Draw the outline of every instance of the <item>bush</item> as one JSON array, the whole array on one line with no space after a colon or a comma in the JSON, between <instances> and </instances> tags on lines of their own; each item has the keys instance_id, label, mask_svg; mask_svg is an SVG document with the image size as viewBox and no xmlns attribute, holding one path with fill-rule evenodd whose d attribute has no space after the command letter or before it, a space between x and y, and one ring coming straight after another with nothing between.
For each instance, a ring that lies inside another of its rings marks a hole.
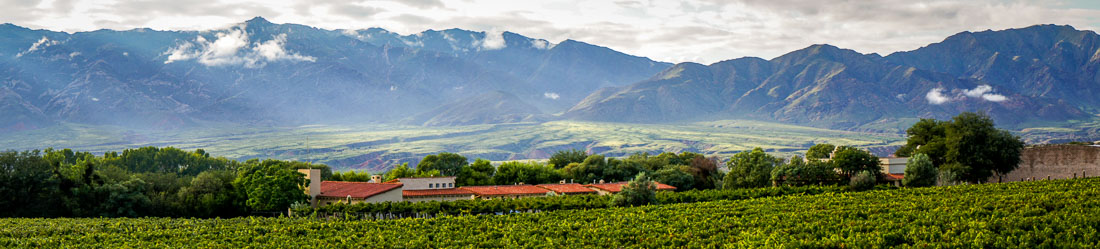
<instances>
[{"instance_id":1,"label":"bush","mask_svg":"<svg viewBox=\"0 0 1100 249\"><path fill-rule=\"evenodd\" d=\"M868 190L874 187L877 182L876 175L869 171L861 171L853 176L850 181L850 185L852 189L857 191Z\"/></svg>"},{"instance_id":2,"label":"bush","mask_svg":"<svg viewBox=\"0 0 1100 249\"><path fill-rule=\"evenodd\" d=\"M914 155L908 160L905 171L905 177L903 180L903 184L908 187L924 187L933 186L936 184L937 170L933 165L931 159L925 154L919 153Z\"/></svg>"}]
</instances>

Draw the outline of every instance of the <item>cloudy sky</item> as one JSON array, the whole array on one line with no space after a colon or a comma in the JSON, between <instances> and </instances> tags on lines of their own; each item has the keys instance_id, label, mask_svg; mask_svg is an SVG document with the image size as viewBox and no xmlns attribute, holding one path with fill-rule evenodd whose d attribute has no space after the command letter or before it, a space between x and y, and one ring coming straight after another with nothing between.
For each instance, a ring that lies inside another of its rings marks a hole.
<instances>
[{"instance_id":1,"label":"cloudy sky","mask_svg":"<svg viewBox=\"0 0 1100 249\"><path fill-rule=\"evenodd\" d=\"M825 0L813 1L791 0L620 0L601 1L569 0L520 1L512 0L419 0L397 1L318 0L310 1L255 0L243 1L197 0L121 0L0 0L0 21L27 27L73 32L101 29L126 29L145 27L163 30L201 30L223 28L260 15L275 23L297 23L329 29L354 29L379 27L404 34L416 33L428 29L458 28L491 32L510 31L555 42L572 39L609 47L624 52L670 62L690 61L708 63L747 56L770 58L814 44L826 43L867 53L887 54L896 51L915 49L961 31L998 30L1040 24L1068 24L1080 29L1096 30L1100 25L1100 1L1082 0L1011 1L1007 0Z\"/></svg>"}]
</instances>

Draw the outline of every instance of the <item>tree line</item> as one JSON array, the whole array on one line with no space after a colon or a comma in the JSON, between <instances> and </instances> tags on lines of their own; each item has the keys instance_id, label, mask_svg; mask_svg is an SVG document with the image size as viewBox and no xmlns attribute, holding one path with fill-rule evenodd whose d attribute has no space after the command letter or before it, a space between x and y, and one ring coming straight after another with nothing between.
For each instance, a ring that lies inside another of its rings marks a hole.
<instances>
[{"instance_id":1,"label":"tree line","mask_svg":"<svg viewBox=\"0 0 1100 249\"><path fill-rule=\"evenodd\" d=\"M309 168L321 169L323 180L350 181L370 181L370 172L333 172L328 166L294 161L250 159L242 162L210 155L203 150L187 151L174 148L143 147L116 152L108 152L100 156L68 149L0 152L0 203L5 212L0 216L17 217L127 217L150 216L175 217L228 217L284 211L293 204L306 202L308 197L303 190L309 181L296 169ZM650 154L642 152L619 159L574 149L555 152L546 163L513 161L494 166L488 160L476 159L471 164L465 156L447 152L425 156L414 169L406 163L384 173L384 180L423 176L455 176L458 186L556 183L562 180L578 183L611 182L634 180L613 205L640 205L653 201L652 181L673 185L680 191L695 190L753 188L770 186L849 185L858 189L868 189L883 179L878 158L867 151L852 147L818 143L807 150L804 157L796 156L786 160L767 154L760 148L737 153L724 163L725 170L720 170L718 159L691 152ZM907 130L909 141L895 153L900 156L910 156L904 181L907 186L927 186L981 181L1006 174L1018 166L1023 142L1009 132L995 128L990 118L984 114L964 113L948 121L923 119Z\"/></svg>"}]
</instances>

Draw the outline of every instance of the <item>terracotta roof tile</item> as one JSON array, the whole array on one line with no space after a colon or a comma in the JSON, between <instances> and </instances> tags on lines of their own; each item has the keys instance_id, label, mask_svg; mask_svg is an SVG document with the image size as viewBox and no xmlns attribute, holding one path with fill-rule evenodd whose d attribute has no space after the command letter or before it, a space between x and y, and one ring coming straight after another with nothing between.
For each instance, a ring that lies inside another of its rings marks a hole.
<instances>
[{"instance_id":1,"label":"terracotta roof tile","mask_svg":"<svg viewBox=\"0 0 1100 249\"><path fill-rule=\"evenodd\" d=\"M463 189L459 188L451 188L449 189L434 189L412 190L403 190L403 196L410 197L435 196L440 195L472 195L475 193L468 190Z\"/></svg>"},{"instance_id":2,"label":"terracotta roof tile","mask_svg":"<svg viewBox=\"0 0 1100 249\"><path fill-rule=\"evenodd\" d=\"M551 190L549 190L531 185L497 185L493 186L471 186L459 187L462 189L468 190L480 196L490 196L513 195L526 195L545 194Z\"/></svg>"},{"instance_id":3,"label":"terracotta roof tile","mask_svg":"<svg viewBox=\"0 0 1100 249\"><path fill-rule=\"evenodd\" d=\"M888 174L884 175L884 178L887 180L891 181L895 181L904 179L904 174L899 174L891 173L893 174Z\"/></svg>"},{"instance_id":4,"label":"terracotta roof tile","mask_svg":"<svg viewBox=\"0 0 1100 249\"><path fill-rule=\"evenodd\" d=\"M349 196L353 198L365 198L389 191L400 187L403 185L399 183L394 184L384 183L350 182L331 181L321 181L321 192L319 196L326 197L330 197L345 198Z\"/></svg>"},{"instance_id":5,"label":"terracotta roof tile","mask_svg":"<svg viewBox=\"0 0 1100 249\"><path fill-rule=\"evenodd\" d=\"M614 183L592 184L585 185L585 186L599 189L613 193L617 193L621 191L622 187L628 184L628 182L616 182ZM657 186L657 190L674 190L677 188L670 185L664 184L657 182L655 182Z\"/></svg>"},{"instance_id":6,"label":"terracotta roof tile","mask_svg":"<svg viewBox=\"0 0 1100 249\"><path fill-rule=\"evenodd\" d=\"M560 194L566 194L589 193L595 193L598 191L587 188L580 184L574 183L568 184L540 184L535 186L550 190Z\"/></svg>"}]
</instances>

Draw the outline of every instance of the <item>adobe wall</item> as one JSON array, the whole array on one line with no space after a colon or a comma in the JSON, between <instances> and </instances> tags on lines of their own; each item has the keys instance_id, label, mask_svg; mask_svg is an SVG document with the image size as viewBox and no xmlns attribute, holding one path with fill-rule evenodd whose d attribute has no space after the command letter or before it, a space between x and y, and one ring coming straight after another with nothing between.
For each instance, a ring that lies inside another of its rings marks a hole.
<instances>
[{"instance_id":1,"label":"adobe wall","mask_svg":"<svg viewBox=\"0 0 1100 249\"><path fill-rule=\"evenodd\" d=\"M1046 179L1049 175L1050 179L1067 179L1075 176L1079 178L1083 176L1094 177L1100 176L1100 147L1081 145L1039 145L1025 148L1021 156L1021 163L1018 168L1004 177L1003 182L1020 181L1024 179ZM990 182L997 182L995 176Z\"/></svg>"}]
</instances>

